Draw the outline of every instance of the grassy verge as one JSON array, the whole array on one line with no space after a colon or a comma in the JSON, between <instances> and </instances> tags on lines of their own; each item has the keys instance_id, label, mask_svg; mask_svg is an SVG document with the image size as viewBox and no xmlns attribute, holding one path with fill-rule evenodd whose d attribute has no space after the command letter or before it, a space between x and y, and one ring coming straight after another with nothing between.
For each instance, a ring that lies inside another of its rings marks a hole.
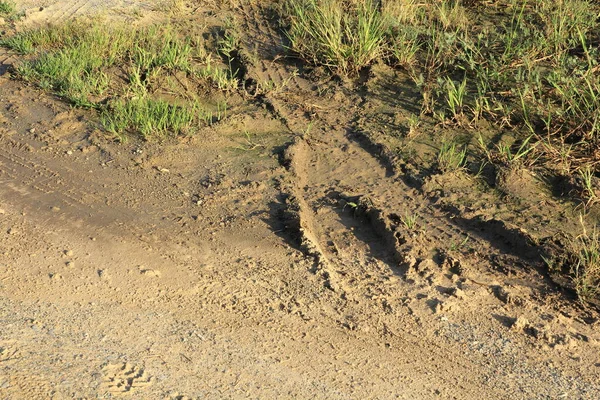
<instances>
[{"instance_id":1,"label":"grassy verge","mask_svg":"<svg viewBox=\"0 0 600 400\"><path fill-rule=\"evenodd\" d=\"M193 37L181 35L175 28L154 26L134 29L127 27L74 22L58 26L54 26L23 32L1 40L0 44L26 55L26 60L16 66L16 74L21 78L55 93L76 106L96 109L100 112L102 125L117 138L123 140L130 134L138 134L146 138L191 132L200 126L211 123L222 117L226 107L221 104L215 109L203 105L205 99L198 97L198 93L208 93L213 86L223 90L231 90L237 87L237 82L228 66L220 62L207 51L199 35Z\"/></svg>"},{"instance_id":2,"label":"grassy verge","mask_svg":"<svg viewBox=\"0 0 600 400\"><path fill-rule=\"evenodd\" d=\"M600 157L596 150L600 144L600 85L598 40L600 28L597 18L600 10L593 2L578 0L516 0L500 1L488 6L473 2L470 8L455 0L432 1L390 0L380 2L349 0L288 0L282 10L287 21L292 49L309 62L327 66L336 73L350 76L377 60L406 71L422 92L421 114L433 116L438 122L470 128L485 119L503 127L510 126L521 132L524 138L534 135L530 143L540 142L537 155L561 169L561 173L574 173L583 168L591 167L597 173Z\"/></svg>"}]
</instances>

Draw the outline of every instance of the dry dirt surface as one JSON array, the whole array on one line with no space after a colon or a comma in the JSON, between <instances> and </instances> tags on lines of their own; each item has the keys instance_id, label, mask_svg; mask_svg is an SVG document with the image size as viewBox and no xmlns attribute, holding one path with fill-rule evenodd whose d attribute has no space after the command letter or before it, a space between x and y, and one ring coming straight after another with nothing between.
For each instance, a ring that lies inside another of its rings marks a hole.
<instances>
[{"instance_id":1,"label":"dry dirt surface","mask_svg":"<svg viewBox=\"0 0 600 400\"><path fill-rule=\"evenodd\" d=\"M243 112L194 136L164 141L113 143L93 125L93 112L74 109L50 95L11 78L9 66L19 58L7 52L0 53L0 236L0 399L132 398L137 399L392 399L600 399L597 313L579 306L540 270L541 260L524 231L502 220L457 212L441 206L372 134L356 129L374 100L340 83L324 97L317 82L295 75L291 66L277 59L282 40L258 2L238 1L222 5L206 3L188 4L186 19L224 12L234 15L244 33L241 46L260 60L247 68L247 79L286 82L285 89L250 100ZM27 14L20 24L42 24L94 13L108 13L117 18L144 18L162 8L152 2L76 0L16 3ZM411 230L402 219L408 213L420 216ZM245 131L253 132L252 147L245 139Z\"/></svg>"}]
</instances>

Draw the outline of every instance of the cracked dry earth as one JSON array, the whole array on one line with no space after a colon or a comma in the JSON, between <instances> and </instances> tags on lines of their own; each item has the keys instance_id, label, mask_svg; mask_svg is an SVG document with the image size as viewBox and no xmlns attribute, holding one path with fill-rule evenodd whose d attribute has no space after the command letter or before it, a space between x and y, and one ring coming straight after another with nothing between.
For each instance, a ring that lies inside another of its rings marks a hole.
<instances>
[{"instance_id":1,"label":"cracked dry earth","mask_svg":"<svg viewBox=\"0 0 600 400\"><path fill-rule=\"evenodd\" d=\"M194 136L160 143L143 142L113 143L87 122L95 118L91 112L73 109L49 95L12 79L7 71L18 58L6 52L0 56L0 274L0 399L132 398L151 399L297 398L302 399L593 399L600 398L598 346L600 338L595 311L582 309L540 272L539 255L521 230L502 221L455 215L436 205L387 148L355 128L368 99L340 84L331 96L319 96L317 83L293 74L293 69L277 58L282 42L256 1L224 5L191 4L189 19L207 12L231 12L242 26L242 51L258 53L258 62L247 66L247 79L286 82L285 89L248 102L243 112ZM152 3L80 1L18 2L27 13L23 23L40 24L108 10L156 10ZM250 149L242 147L245 130L255 133L260 146ZM412 230L401 219L409 212L420 215ZM458 246L469 238L468 249Z\"/></svg>"}]
</instances>

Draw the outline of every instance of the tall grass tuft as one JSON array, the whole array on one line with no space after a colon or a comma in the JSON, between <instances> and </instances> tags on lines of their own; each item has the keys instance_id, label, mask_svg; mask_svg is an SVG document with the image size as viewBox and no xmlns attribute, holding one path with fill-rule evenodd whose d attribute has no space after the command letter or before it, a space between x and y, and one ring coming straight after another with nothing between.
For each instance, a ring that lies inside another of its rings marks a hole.
<instances>
[{"instance_id":1,"label":"tall grass tuft","mask_svg":"<svg viewBox=\"0 0 600 400\"><path fill-rule=\"evenodd\" d=\"M106 130L112 133L118 138L123 139L123 133L128 131L138 133L146 139L156 135L165 136L170 133L177 135L184 133L189 129L196 120L199 109L197 105L188 106L174 105L162 100L156 100L149 98L135 98L127 101L120 100L113 103L110 107L105 109L101 115L101 121Z\"/></svg>"},{"instance_id":2,"label":"tall grass tuft","mask_svg":"<svg viewBox=\"0 0 600 400\"><path fill-rule=\"evenodd\" d=\"M386 22L375 1L370 0L351 2L342 2L338 0L289 0L287 7L290 23L289 35L292 49L304 57L344 75L355 73L372 62L383 54L383 46L386 29Z\"/></svg>"}]
</instances>

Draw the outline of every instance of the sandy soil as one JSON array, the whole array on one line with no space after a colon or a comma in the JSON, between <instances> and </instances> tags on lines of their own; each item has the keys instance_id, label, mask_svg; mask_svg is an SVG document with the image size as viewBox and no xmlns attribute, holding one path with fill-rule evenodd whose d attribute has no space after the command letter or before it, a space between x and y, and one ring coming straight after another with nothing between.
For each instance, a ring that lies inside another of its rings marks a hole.
<instances>
[{"instance_id":1,"label":"sandy soil","mask_svg":"<svg viewBox=\"0 0 600 400\"><path fill-rule=\"evenodd\" d=\"M111 143L94 125L92 112L73 109L47 94L10 78L9 65L19 59L6 51L0 52L0 313L0 399L122 398L151 399L249 398L382 399L486 399L600 398L597 313L580 307L540 269L541 259L526 230L508 220L451 208L432 193L444 184L442 175L423 182L378 140L369 116L385 96L374 86L362 94L339 83L319 83L294 75L292 66L272 60L282 43L260 8L244 1L213 10L234 13L246 34L242 46L259 55L259 62L248 67L248 79L286 82L285 89L248 101L243 112L192 137L160 142ZM131 17L158 9L152 2L71 1L18 2L28 13L22 24L54 22L96 12ZM400 221L407 212L419 215L416 229L409 229ZM199 19L212 6L189 6ZM317 95L324 86L333 87L328 95ZM244 131L252 134L253 146L248 145Z\"/></svg>"}]
</instances>

